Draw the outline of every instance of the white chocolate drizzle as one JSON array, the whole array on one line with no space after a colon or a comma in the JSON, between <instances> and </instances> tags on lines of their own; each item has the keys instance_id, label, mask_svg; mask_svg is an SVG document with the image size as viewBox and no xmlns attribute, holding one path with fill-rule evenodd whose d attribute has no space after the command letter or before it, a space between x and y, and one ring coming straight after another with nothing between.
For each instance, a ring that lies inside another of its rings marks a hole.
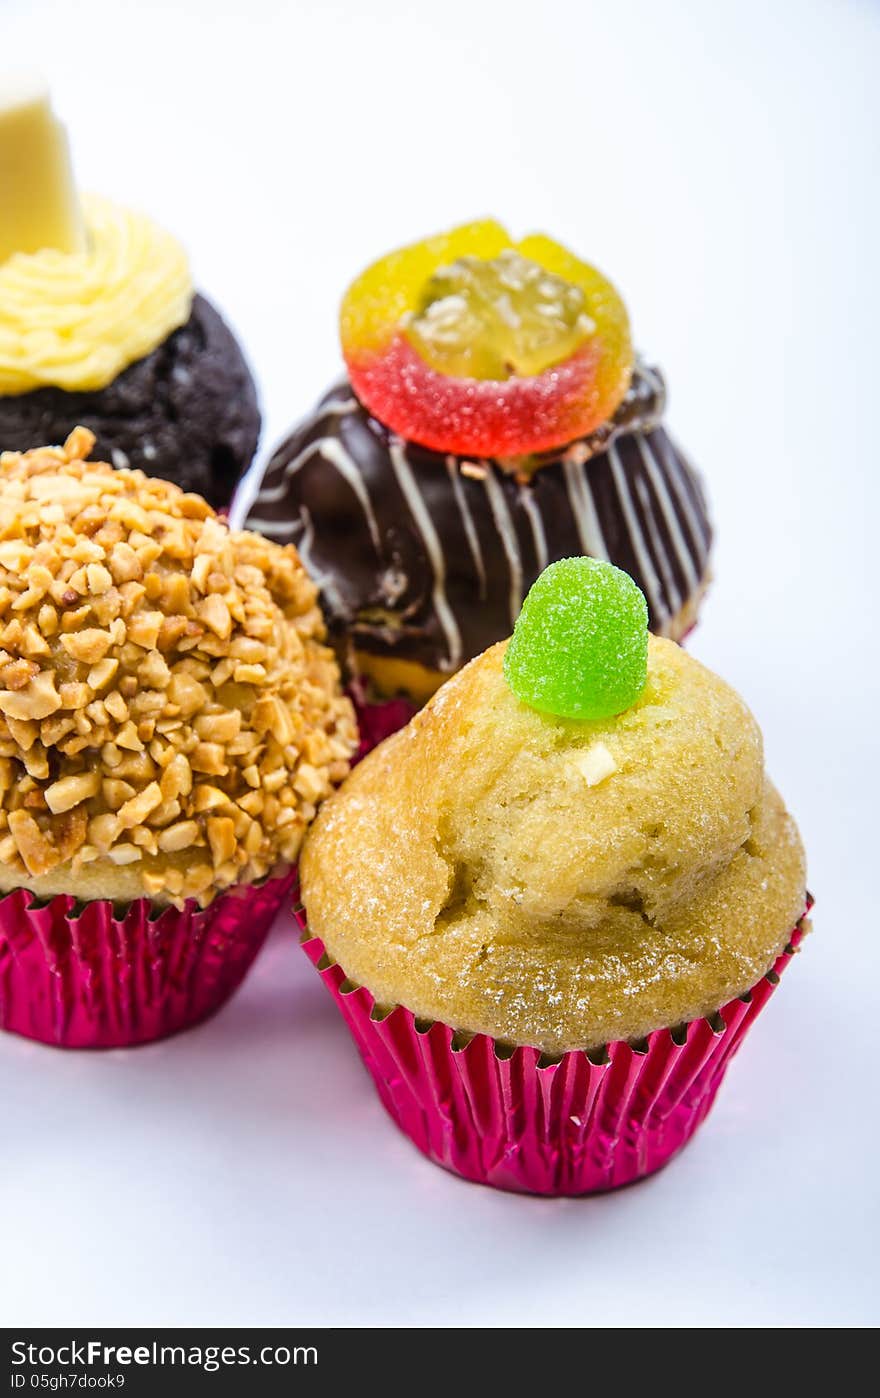
<instances>
[{"instance_id":1,"label":"white chocolate drizzle","mask_svg":"<svg viewBox=\"0 0 880 1398\"><path fill-rule=\"evenodd\" d=\"M505 498L494 472L489 471L484 478L484 484L492 513L506 557L510 575L509 606L511 630L517 620L524 596L522 560L516 533Z\"/></svg>"},{"instance_id":2,"label":"white chocolate drizzle","mask_svg":"<svg viewBox=\"0 0 880 1398\"><path fill-rule=\"evenodd\" d=\"M446 571L444 553L440 540L406 457L405 442L393 435L389 440L389 455L397 480L419 532L432 568L434 581L433 594L434 607L447 642L448 654L440 668L452 672L458 668L462 659L462 642L460 630L446 593Z\"/></svg>"},{"instance_id":3,"label":"white chocolate drizzle","mask_svg":"<svg viewBox=\"0 0 880 1398\"><path fill-rule=\"evenodd\" d=\"M608 561L609 557L586 472L586 462L564 459L562 464L565 476L567 492L573 516L584 554Z\"/></svg>"},{"instance_id":4,"label":"white chocolate drizzle","mask_svg":"<svg viewBox=\"0 0 880 1398\"><path fill-rule=\"evenodd\" d=\"M457 458L451 454L446 456L446 467L452 486L454 496L460 513L465 534L479 579L481 601L486 597L487 581L484 561L477 531L466 495L460 480Z\"/></svg>"},{"instance_id":5,"label":"white chocolate drizzle","mask_svg":"<svg viewBox=\"0 0 880 1398\"><path fill-rule=\"evenodd\" d=\"M695 543L700 545L700 556L703 566L707 562L709 548L711 540L707 520L698 517L691 500L687 483L684 478L684 466L670 449L667 439L660 442L660 449L671 480L675 487L678 500L687 521L690 533Z\"/></svg>"},{"instance_id":6,"label":"white chocolate drizzle","mask_svg":"<svg viewBox=\"0 0 880 1398\"><path fill-rule=\"evenodd\" d=\"M608 447L607 454L620 504L641 575L640 584L646 594L649 606L655 614L663 612L662 594L659 580L636 514L620 460L616 442L611 442Z\"/></svg>"},{"instance_id":7,"label":"white chocolate drizzle","mask_svg":"<svg viewBox=\"0 0 880 1398\"><path fill-rule=\"evenodd\" d=\"M518 499L529 521L532 530L536 560L539 572L544 570L547 566L549 561L549 553L547 537L542 516L533 497L531 487L527 484L521 484L518 493Z\"/></svg>"},{"instance_id":8,"label":"white chocolate drizzle","mask_svg":"<svg viewBox=\"0 0 880 1398\"><path fill-rule=\"evenodd\" d=\"M696 590L698 581L690 553L686 546L678 519L673 506L666 484L660 471L649 441L643 434L639 433L636 437L637 445L660 506L667 529L671 538L682 570L685 576L689 589ZM660 550L658 556L664 552Z\"/></svg>"},{"instance_id":9,"label":"white chocolate drizzle","mask_svg":"<svg viewBox=\"0 0 880 1398\"><path fill-rule=\"evenodd\" d=\"M288 490L287 481L295 475L316 455L331 463L352 489L363 509L373 543L378 554L381 550L380 535L371 500L363 478L355 462L337 439L329 437L321 437L311 443L286 466L281 479L276 486L266 488L259 493L256 504L261 505L276 503L284 498ZM260 527L252 521L250 527Z\"/></svg>"}]
</instances>

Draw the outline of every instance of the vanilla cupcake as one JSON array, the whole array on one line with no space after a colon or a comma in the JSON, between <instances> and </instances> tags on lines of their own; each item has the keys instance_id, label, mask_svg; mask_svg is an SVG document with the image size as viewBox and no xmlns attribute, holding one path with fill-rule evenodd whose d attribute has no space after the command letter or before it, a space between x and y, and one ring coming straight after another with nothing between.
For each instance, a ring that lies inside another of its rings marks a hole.
<instances>
[{"instance_id":1,"label":"vanilla cupcake","mask_svg":"<svg viewBox=\"0 0 880 1398\"><path fill-rule=\"evenodd\" d=\"M760 731L745 704L725 683L668 640L648 637L645 600L630 579L609 565L579 558L552 565L529 594L512 641L495 645L448 682L420 715L366 758L324 808L306 843L300 871L312 954L334 991L392 1116L432 1158L467 1177L506 1187L549 1193L580 1193L625 1183L658 1168L688 1139L710 1105L730 1056L787 962L806 904L804 854L796 828L765 772Z\"/></svg>"},{"instance_id":2,"label":"vanilla cupcake","mask_svg":"<svg viewBox=\"0 0 880 1398\"><path fill-rule=\"evenodd\" d=\"M342 695L313 588L294 550L227 527L204 500L165 482L87 460L92 435L79 428L62 447L0 456L0 961L0 1025L52 1043L88 1046L141 1042L182 1028L216 1009L242 979L287 889L302 840L320 802L345 775L356 740L352 710Z\"/></svg>"}]
</instances>

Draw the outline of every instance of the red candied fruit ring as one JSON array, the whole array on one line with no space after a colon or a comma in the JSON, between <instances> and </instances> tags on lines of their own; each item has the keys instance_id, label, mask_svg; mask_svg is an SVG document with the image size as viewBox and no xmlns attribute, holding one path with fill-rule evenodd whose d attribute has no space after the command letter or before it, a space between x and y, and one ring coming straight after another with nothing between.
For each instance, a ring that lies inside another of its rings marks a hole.
<instances>
[{"instance_id":1,"label":"red candied fruit ring","mask_svg":"<svg viewBox=\"0 0 880 1398\"><path fill-rule=\"evenodd\" d=\"M443 375L425 362L403 335L397 335L383 356L348 365L351 381L357 395L373 415L399 435L436 451L481 457L512 457L542 452L571 441L605 420L605 416L585 415L585 406L594 390L597 351L589 345L559 365L533 378L514 377L501 381Z\"/></svg>"}]
</instances>

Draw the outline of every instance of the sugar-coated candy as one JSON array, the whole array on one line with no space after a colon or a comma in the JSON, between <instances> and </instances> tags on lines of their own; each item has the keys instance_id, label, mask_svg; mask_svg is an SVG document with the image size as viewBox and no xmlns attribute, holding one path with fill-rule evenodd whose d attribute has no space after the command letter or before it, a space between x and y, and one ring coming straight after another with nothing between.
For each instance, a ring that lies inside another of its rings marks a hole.
<instances>
[{"instance_id":1,"label":"sugar-coated candy","mask_svg":"<svg viewBox=\"0 0 880 1398\"><path fill-rule=\"evenodd\" d=\"M583 556L560 560L546 568L528 593L504 657L504 675L512 691L524 703L537 710L560 717L582 720L608 718L634 705L646 684L648 639L646 599L629 575L607 562Z\"/></svg>"},{"instance_id":2,"label":"sugar-coated candy","mask_svg":"<svg viewBox=\"0 0 880 1398\"><path fill-rule=\"evenodd\" d=\"M589 316L584 288L560 278L510 247L491 260L467 255L436 271L426 285L419 310L406 321L405 336L429 365L445 375L502 381L514 376L535 376L569 358L597 328Z\"/></svg>"},{"instance_id":3,"label":"sugar-coated candy","mask_svg":"<svg viewBox=\"0 0 880 1398\"><path fill-rule=\"evenodd\" d=\"M484 220L397 251L371 265L348 289L341 310L341 340L352 385L366 408L396 433L433 450L482 457L519 457L553 449L588 434L612 416L630 384L633 356L627 312L615 289L599 272L541 234L513 243L500 224Z\"/></svg>"}]
</instances>

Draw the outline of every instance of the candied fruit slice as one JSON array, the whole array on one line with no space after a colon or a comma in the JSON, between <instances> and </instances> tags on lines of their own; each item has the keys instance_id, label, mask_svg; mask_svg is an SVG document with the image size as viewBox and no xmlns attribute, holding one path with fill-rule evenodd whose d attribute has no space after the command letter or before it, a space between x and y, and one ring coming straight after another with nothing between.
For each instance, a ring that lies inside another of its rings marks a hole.
<instances>
[{"instance_id":1,"label":"candied fruit slice","mask_svg":"<svg viewBox=\"0 0 880 1398\"><path fill-rule=\"evenodd\" d=\"M529 707L555 716L581 720L608 718L632 706L643 692L647 678L648 620L646 599L629 575L607 562L586 557L559 560L544 570L528 593L503 660L503 673L512 692Z\"/></svg>"},{"instance_id":2,"label":"candied fruit slice","mask_svg":"<svg viewBox=\"0 0 880 1398\"><path fill-rule=\"evenodd\" d=\"M503 227L495 221L485 220L471 223L388 254L370 265L350 286L343 299L340 322L342 345L345 356L380 350L391 340L406 316L418 307L426 284L437 269L467 255L492 259L511 244Z\"/></svg>"},{"instance_id":3,"label":"candied fruit slice","mask_svg":"<svg viewBox=\"0 0 880 1398\"><path fill-rule=\"evenodd\" d=\"M534 376L570 357L596 328L588 312L584 289L550 272L511 248L490 259L466 256L434 273L426 285L422 308L405 322L405 335L426 363L443 374L486 380L505 380L513 376Z\"/></svg>"},{"instance_id":4,"label":"candied fruit slice","mask_svg":"<svg viewBox=\"0 0 880 1398\"><path fill-rule=\"evenodd\" d=\"M484 456L517 457L553 449L590 432L611 416L629 387L633 359L627 313L616 291L601 274L541 234L513 244L500 224L485 220L398 251L376 262L353 283L342 302L341 340L353 387L368 409L392 430L434 450Z\"/></svg>"}]
</instances>

